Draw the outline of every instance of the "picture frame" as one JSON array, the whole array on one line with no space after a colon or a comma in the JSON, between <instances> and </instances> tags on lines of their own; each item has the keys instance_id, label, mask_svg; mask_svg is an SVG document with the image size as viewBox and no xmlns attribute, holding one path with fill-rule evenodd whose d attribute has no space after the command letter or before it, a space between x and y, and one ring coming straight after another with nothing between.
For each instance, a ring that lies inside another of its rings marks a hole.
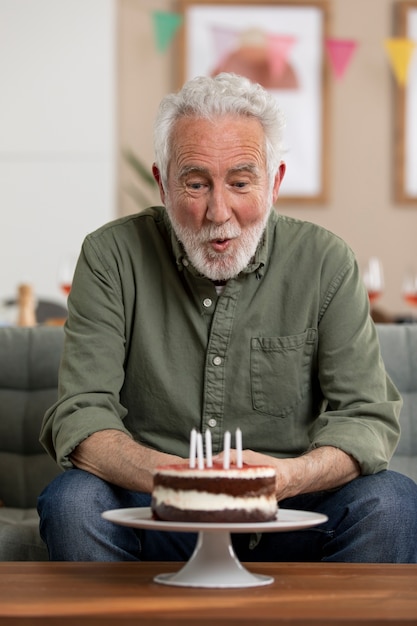
<instances>
[{"instance_id":1,"label":"picture frame","mask_svg":"<svg viewBox=\"0 0 417 626\"><path fill-rule=\"evenodd\" d=\"M395 143L394 156L395 160L394 169L394 191L395 201L408 205L417 205L417 70L417 49L411 59L408 69L408 79L405 85L396 84L396 104ZM396 4L397 22L397 32L399 37L405 37L417 41L417 0L407 0Z\"/></svg>"},{"instance_id":2,"label":"picture frame","mask_svg":"<svg viewBox=\"0 0 417 626\"><path fill-rule=\"evenodd\" d=\"M280 191L280 201L288 203L323 203L327 201L328 104L329 94L328 65L325 61L325 40L328 35L329 23L329 11L328 0L261 0L261 4L253 0L178 0L183 19L179 37L179 67L178 78L179 86L192 77L199 75L213 75L221 71L232 71L245 75L264 86L275 95L286 119L285 142L287 148L285 158L287 169ZM286 37L292 41L290 50L285 58L286 68L271 79L271 72L265 72L265 63L271 67L271 49L266 50L271 41L283 41ZM248 49L258 46L256 55L262 47L262 61L248 62Z\"/></svg>"}]
</instances>

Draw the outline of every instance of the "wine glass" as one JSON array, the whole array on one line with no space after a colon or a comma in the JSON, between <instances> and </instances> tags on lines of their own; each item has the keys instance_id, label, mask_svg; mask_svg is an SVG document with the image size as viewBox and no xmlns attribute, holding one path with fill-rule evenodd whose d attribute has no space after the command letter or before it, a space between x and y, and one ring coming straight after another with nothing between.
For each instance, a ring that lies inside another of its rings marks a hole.
<instances>
[{"instance_id":1,"label":"wine glass","mask_svg":"<svg viewBox=\"0 0 417 626\"><path fill-rule=\"evenodd\" d=\"M382 264L380 260L376 257L371 257L368 262L363 275L363 279L367 290L370 303L373 304L382 294L384 287L384 280Z\"/></svg>"},{"instance_id":2,"label":"wine glass","mask_svg":"<svg viewBox=\"0 0 417 626\"><path fill-rule=\"evenodd\" d=\"M406 271L404 276L402 288L402 296L406 303L412 306L417 306L417 272L411 269Z\"/></svg>"},{"instance_id":3,"label":"wine glass","mask_svg":"<svg viewBox=\"0 0 417 626\"><path fill-rule=\"evenodd\" d=\"M75 269L76 262L76 258L73 256L68 256L61 260L58 269L58 283L61 290L65 296L68 296L71 290L72 282Z\"/></svg>"}]
</instances>

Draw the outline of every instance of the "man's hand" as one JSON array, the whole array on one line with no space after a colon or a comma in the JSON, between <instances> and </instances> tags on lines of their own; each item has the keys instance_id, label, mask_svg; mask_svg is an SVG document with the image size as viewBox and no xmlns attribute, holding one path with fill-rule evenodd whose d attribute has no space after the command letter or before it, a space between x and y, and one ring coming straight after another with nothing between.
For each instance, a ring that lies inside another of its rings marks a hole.
<instances>
[{"instance_id":1,"label":"man's hand","mask_svg":"<svg viewBox=\"0 0 417 626\"><path fill-rule=\"evenodd\" d=\"M269 465L275 467L277 473L276 484L276 493L278 501L301 494L335 488L349 482L360 475L360 467L354 458L336 447L324 446L313 450L299 457L282 459L258 453L247 449L243 451L243 462L252 465ZM236 464L236 450L232 449L230 453L230 464ZM223 453L214 457L216 461L223 462Z\"/></svg>"},{"instance_id":2,"label":"man's hand","mask_svg":"<svg viewBox=\"0 0 417 626\"><path fill-rule=\"evenodd\" d=\"M148 493L152 492L153 482L153 472L157 465L164 464L178 464L186 462L182 458L172 455L158 452L137 443L123 432L116 430L104 430L93 434L79 444L72 453L70 457L75 467L85 470L111 483L127 489Z\"/></svg>"}]
</instances>

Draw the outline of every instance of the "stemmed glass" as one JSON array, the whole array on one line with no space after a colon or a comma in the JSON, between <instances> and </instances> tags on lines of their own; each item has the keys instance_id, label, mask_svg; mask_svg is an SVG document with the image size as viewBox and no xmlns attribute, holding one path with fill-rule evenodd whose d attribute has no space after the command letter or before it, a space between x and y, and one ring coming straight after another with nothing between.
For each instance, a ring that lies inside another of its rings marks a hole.
<instances>
[{"instance_id":1,"label":"stemmed glass","mask_svg":"<svg viewBox=\"0 0 417 626\"><path fill-rule=\"evenodd\" d=\"M417 272L410 269L405 273L403 281L402 290L402 296L406 303L412 306L417 306Z\"/></svg>"},{"instance_id":2,"label":"stemmed glass","mask_svg":"<svg viewBox=\"0 0 417 626\"><path fill-rule=\"evenodd\" d=\"M376 257L371 257L368 262L363 275L363 279L367 290L370 303L373 304L382 294L384 287L384 280L382 264L380 260Z\"/></svg>"},{"instance_id":3,"label":"stemmed glass","mask_svg":"<svg viewBox=\"0 0 417 626\"><path fill-rule=\"evenodd\" d=\"M76 262L76 258L72 256L68 256L63 259L60 263L58 269L58 283L61 290L65 296L68 296L71 290L72 282L75 269Z\"/></svg>"}]
</instances>

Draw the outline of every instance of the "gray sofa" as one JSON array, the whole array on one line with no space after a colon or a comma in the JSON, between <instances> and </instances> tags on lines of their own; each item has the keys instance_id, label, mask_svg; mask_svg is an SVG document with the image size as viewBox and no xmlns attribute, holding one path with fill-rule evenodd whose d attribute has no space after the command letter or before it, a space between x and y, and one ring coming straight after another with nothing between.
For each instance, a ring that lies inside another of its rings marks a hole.
<instances>
[{"instance_id":1,"label":"gray sofa","mask_svg":"<svg viewBox=\"0 0 417 626\"><path fill-rule=\"evenodd\" d=\"M59 327L38 327L34 328L0 328L0 561L27 560L48 560L47 551L39 535L36 508L37 497L45 485L60 471L37 441L44 411L55 401L57 390L57 374L63 342L63 329ZM399 325L378 325L382 354L388 371L404 397L404 406L401 417L402 427L401 440L391 464L392 469L403 472L417 481L417 325Z\"/></svg>"},{"instance_id":2,"label":"gray sofa","mask_svg":"<svg viewBox=\"0 0 417 626\"><path fill-rule=\"evenodd\" d=\"M383 360L387 371L401 393L404 402L400 417L401 427L401 435L399 443L390 464L390 469L400 472L410 477L417 482L417 323L412 324L381 324L377 326Z\"/></svg>"},{"instance_id":3,"label":"gray sofa","mask_svg":"<svg viewBox=\"0 0 417 626\"><path fill-rule=\"evenodd\" d=\"M50 480L60 471L55 463L45 452L38 440L42 418L47 408L56 400L58 371L63 342L63 327L41 326L33 328L0 327L0 561L27 560L48 560L47 550L39 536L36 506L37 496Z\"/></svg>"}]
</instances>

